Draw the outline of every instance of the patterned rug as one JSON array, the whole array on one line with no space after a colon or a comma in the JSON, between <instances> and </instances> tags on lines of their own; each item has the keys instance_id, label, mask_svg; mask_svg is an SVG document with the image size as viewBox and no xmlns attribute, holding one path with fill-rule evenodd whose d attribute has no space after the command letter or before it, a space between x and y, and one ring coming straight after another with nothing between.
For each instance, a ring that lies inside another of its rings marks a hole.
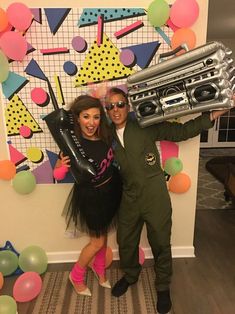
<instances>
[{"instance_id":1,"label":"patterned rug","mask_svg":"<svg viewBox=\"0 0 235 314\"><path fill-rule=\"evenodd\" d=\"M89 269L87 276L87 284L92 293L92 297L88 297L77 295L68 279L69 271L59 272L47 272L43 279L43 286L40 294L37 298L32 310L32 314L96 314L151 314L156 313L155 307L156 297L156 292L153 278L155 277L153 267L144 267L139 278L138 283L130 287L126 294L118 298L112 297L110 289L105 289L99 286L94 274ZM107 277L109 278L112 285L119 279L121 278L122 274L120 269L107 269Z\"/></svg>"},{"instance_id":2,"label":"patterned rug","mask_svg":"<svg viewBox=\"0 0 235 314\"><path fill-rule=\"evenodd\" d=\"M206 209L231 209L233 203L229 202L226 202L224 196L224 188L223 184L216 179L213 175L208 172L205 166L208 161L212 158L219 156L223 156L228 155L228 156L235 155L235 148L229 148L223 149L200 149L199 164L198 182L197 199L197 210Z\"/></svg>"}]
</instances>

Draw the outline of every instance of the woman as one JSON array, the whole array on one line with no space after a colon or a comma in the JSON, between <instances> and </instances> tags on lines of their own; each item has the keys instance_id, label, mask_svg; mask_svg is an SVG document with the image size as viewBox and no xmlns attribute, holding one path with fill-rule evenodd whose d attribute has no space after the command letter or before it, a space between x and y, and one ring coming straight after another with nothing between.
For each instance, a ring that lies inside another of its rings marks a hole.
<instances>
[{"instance_id":1,"label":"woman","mask_svg":"<svg viewBox=\"0 0 235 314\"><path fill-rule=\"evenodd\" d=\"M114 222L117 210L119 206L121 195L121 183L117 169L113 164L113 153L111 145L111 136L103 107L98 99L92 97L87 95L82 95L75 99L71 106L71 110L74 116L75 128L75 133L86 155L96 168L96 175L88 182L84 181L79 184L75 183L67 202L67 206L68 210L66 215L68 225L72 221L75 225L75 227L88 234L90 238L89 242L82 250L78 259L69 275L70 280L77 293L83 295L92 295L85 283L85 276L87 267L92 260L92 269L96 276L100 285L106 288L111 288L109 281L105 278L105 259L107 243L107 232L114 226ZM62 152L61 157L56 164L56 168L63 166L69 167L70 160L68 156L64 156Z\"/></svg>"}]
</instances>

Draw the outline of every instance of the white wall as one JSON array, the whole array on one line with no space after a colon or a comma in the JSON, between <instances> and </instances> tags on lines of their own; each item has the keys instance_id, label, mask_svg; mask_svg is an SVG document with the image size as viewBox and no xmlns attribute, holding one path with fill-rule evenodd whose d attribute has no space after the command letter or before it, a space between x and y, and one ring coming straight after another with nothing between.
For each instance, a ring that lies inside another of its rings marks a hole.
<instances>
[{"instance_id":1,"label":"white wall","mask_svg":"<svg viewBox=\"0 0 235 314\"><path fill-rule=\"evenodd\" d=\"M32 193L26 196L17 194L13 189L10 182L0 180L0 198L1 204L0 227L0 246L3 246L6 240L10 240L15 247L19 252L29 245L39 245L48 253L50 261L71 260L75 260L80 250L88 240L85 236L78 239L69 239L64 237L64 229L65 225L61 213L65 199L71 187L71 184L49 185L37 185L36 190ZM198 167L199 143L198 137L180 144L180 158L183 163L185 172L191 177L192 183L191 189L187 193L180 195L171 195L173 204L173 232L172 236L173 254L179 256L192 256L194 253L193 242L195 215L197 185ZM148 2L143 0L133 1L120 0L117 2L112 0L98 1L87 1L82 0L78 1L53 1L25 0L24 3L31 7L50 7L99 7L99 1L102 7L141 7L147 8L151 1ZM200 6L200 16L193 28L197 35L197 46L205 42L207 20L208 0L197 0ZM8 158L7 148L5 142L4 133L4 123L2 113L0 116L0 132L1 136L0 145L0 160ZM115 238L115 232L109 236L109 244L116 254L117 250L117 246ZM145 250L148 255L150 252L146 236L144 231L141 242L141 245ZM15 1L2 0L0 5L4 8Z\"/></svg>"}]
</instances>

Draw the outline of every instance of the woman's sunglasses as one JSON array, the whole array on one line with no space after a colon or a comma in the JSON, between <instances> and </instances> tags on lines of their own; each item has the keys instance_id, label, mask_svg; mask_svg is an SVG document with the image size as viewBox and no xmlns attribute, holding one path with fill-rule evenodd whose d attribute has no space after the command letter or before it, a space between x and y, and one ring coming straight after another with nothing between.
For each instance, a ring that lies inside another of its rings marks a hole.
<instances>
[{"instance_id":1,"label":"woman's sunglasses","mask_svg":"<svg viewBox=\"0 0 235 314\"><path fill-rule=\"evenodd\" d=\"M126 102L122 101L118 101L120 102L112 103L105 105L106 110L109 111L113 109L114 109L115 105L117 108L124 108L126 104Z\"/></svg>"}]
</instances>

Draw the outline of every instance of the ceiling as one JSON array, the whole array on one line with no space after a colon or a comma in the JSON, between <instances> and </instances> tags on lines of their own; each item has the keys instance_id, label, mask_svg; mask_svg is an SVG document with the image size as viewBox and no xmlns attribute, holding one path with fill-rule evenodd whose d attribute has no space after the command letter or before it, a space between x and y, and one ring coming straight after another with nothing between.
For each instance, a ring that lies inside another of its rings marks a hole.
<instances>
[{"instance_id":1,"label":"ceiling","mask_svg":"<svg viewBox=\"0 0 235 314\"><path fill-rule=\"evenodd\" d=\"M235 0L209 0L208 24L207 37L209 39L213 39L230 38L234 40L235 40Z\"/></svg>"}]
</instances>

